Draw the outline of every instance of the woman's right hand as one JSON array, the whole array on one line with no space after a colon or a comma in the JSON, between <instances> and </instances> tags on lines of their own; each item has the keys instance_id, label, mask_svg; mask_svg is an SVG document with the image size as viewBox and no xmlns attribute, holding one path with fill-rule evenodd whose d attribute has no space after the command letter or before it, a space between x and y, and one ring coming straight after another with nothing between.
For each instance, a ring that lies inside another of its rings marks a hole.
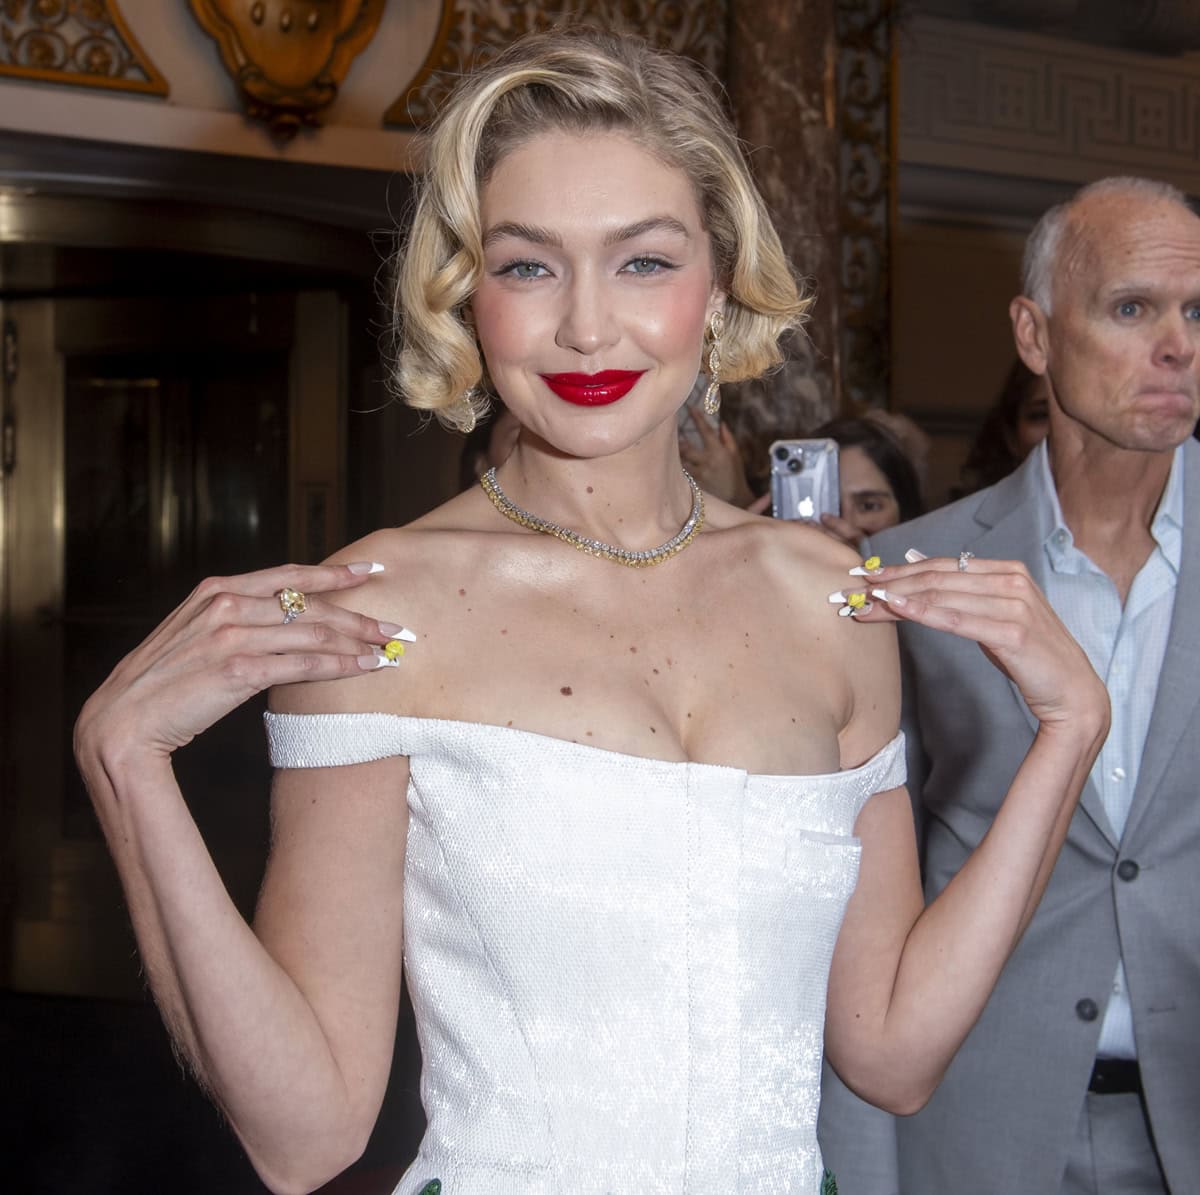
<instances>
[{"instance_id":1,"label":"woman's right hand","mask_svg":"<svg viewBox=\"0 0 1200 1195\"><path fill-rule=\"evenodd\" d=\"M76 725L76 752L82 761L96 751L171 754L255 694L274 685L352 677L392 663L379 649L390 640L413 638L403 627L376 621L321 597L360 586L383 566L366 563L312 566L288 565L243 575L205 579L135 650L125 657L86 703ZM279 593L286 588L301 592L305 599L305 611L285 624Z\"/></svg>"}]
</instances>

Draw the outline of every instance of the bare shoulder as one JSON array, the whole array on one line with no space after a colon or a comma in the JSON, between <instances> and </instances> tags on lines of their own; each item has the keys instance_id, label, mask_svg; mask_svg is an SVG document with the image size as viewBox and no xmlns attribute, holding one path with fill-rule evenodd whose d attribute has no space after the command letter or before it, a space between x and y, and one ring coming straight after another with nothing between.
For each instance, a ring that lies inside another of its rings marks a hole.
<instances>
[{"instance_id":1,"label":"bare shoulder","mask_svg":"<svg viewBox=\"0 0 1200 1195\"><path fill-rule=\"evenodd\" d=\"M839 616L843 602L830 600L833 594L861 593L871 602L871 577L853 577L848 570L862 563L857 553L812 524L751 516L739 511L729 517L722 508L715 513L714 528L730 538L726 558L735 562L766 600L758 615L771 621L780 643L787 643L792 653L818 659L827 678L845 696L840 743L842 766L851 767L866 760L895 734L899 721L899 662L894 624Z\"/></svg>"},{"instance_id":2,"label":"bare shoulder","mask_svg":"<svg viewBox=\"0 0 1200 1195\"><path fill-rule=\"evenodd\" d=\"M338 615L327 607L360 615L389 627L402 627L412 632L416 641L403 643L404 654L400 668L386 668L333 681L289 685L271 690L271 709L290 712L374 712L419 713L425 703L425 688L436 673L435 662L454 597L471 591L495 537L477 523L469 495L461 495L405 527L379 529L341 549L326 561L334 565L368 561L383 567L356 587L308 598L312 617L320 618L323 610L332 626Z\"/></svg>"}]
</instances>

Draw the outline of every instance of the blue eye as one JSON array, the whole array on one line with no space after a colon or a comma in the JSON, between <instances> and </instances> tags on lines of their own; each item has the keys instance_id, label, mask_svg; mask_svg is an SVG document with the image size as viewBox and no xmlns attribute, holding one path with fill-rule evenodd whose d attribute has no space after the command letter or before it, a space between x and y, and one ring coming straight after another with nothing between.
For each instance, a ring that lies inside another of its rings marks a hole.
<instances>
[{"instance_id":1,"label":"blue eye","mask_svg":"<svg viewBox=\"0 0 1200 1195\"><path fill-rule=\"evenodd\" d=\"M1141 301L1128 300L1120 303L1117 308L1117 314L1122 317L1130 318L1140 314L1142 307Z\"/></svg>"},{"instance_id":2,"label":"blue eye","mask_svg":"<svg viewBox=\"0 0 1200 1195\"><path fill-rule=\"evenodd\" d=\"M524 280L530 280L550 273L544 265L534 261L522 260L510 262L497 271L497 275L507 275Z\"/></svg>"},{"instance_id":3,"label":"blue eye","mask_svg":"<svg viewBox=\"0 0 1200 1195\"><path fill-rule=\"evenodd\" d=\"M1186 319L1193 321L1200 321L1200 305L1193 305L1186 308Z\"/></svg>"},{"instance_id":4,"label":"blue eye","mask_svg":"<svg viewBox=\"0 0 1200 1195\"><path fill-rule=\"evenodd\" d=\"M674 268L667 262L659 258L651 256L639 256L630 260L623 269L631 273L639 275L651 275L665 270Z\"/></svg>"}]
</instances>

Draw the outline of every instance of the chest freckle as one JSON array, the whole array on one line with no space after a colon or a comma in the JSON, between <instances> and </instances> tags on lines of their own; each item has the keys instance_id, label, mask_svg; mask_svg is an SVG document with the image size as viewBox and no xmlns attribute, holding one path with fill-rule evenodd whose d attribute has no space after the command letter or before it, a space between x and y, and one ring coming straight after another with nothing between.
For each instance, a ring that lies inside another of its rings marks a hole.
<instances>
[{"instance_id":1,"label":"chest freckle","mask_svg":"<svg viewBox=\"0 0 1200 1195\"><path fill-rule=\"evenodd\" d=\"M560 693L564 696L570 696L574 693L570 686L564 686L560 688Z\"/></svg>"},{"instance_id":2,"label":"chest freckle","mask_svg":"<svg viewBox=\"0 0 1200 1195\"><path fill-rule=\"evenodd\" d=\"M659 669L655 668L651 669L655 675L659 675Z\"/></svg>"},{"instance_id":3,"label":"chest freckle","mask_svg":"<svg viewBox=\"0 0 1200 1195\"><path fill-rule=\"evenodd\" d=\"M466 596L466 590L463 588L458 588L458 594L461 598Z\"/></svg>"},{"instance_id":4,"label":"chest freckle","mask_svg":"<svg viewBox=\"0 0 1200 1195\"><path fill-rule=\"evenodd\" d=\"M587 486L585 491L589 494L593 494L594 490L592 486Z\"/></svg>"}]
</instances>

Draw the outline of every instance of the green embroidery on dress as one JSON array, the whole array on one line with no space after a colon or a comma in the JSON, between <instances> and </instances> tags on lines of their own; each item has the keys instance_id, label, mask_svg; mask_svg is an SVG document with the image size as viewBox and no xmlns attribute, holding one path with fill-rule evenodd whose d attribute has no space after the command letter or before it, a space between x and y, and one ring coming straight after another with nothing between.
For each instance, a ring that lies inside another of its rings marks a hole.
<instances>
[{"instance_id":1,"label":"green embroidery on dress","mask_svg":"<svg viewBox=\"0 0 1200 1195\"><path fill-rule=\"evenodd\" d=\"M442 1187L440 1180L435 1178L429 1181L421 1190L419 1195L441 1195Z\"/></svg>"},{"instance_id":2,"label":"green embroidery on dress","mask_svg":"<svg viewBox=\"0 0 1200 1195\"><path fill-rule=\"evenodd\" d=\"M835 1176L827 1169L825 1169L823 1175L820 1188L820 1195L838 1195Z\"/></svg>"}]
</instances>

